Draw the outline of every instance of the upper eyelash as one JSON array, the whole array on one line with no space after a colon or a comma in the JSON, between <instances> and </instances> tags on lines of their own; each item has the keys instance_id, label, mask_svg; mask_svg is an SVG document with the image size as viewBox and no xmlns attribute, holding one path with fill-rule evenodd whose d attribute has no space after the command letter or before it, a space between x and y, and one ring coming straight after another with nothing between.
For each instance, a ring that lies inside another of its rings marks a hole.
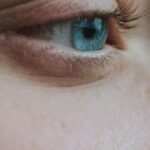
<instances>
[{"instance_id":1,"label":"upper eyelash","mask_svg":"<svg viewBox=\"0 0 150 150\"><path fill-rule=\"evenodd\" d=\"M119 5L117 9L116 10L113 15L114 15L117 20L120 27L124 29L129 29L137 27L137 25L139 20L142 16L142 14L140 14L137 12L138 6L136 5L135 7L134 1L126 0L121 0L123 1L118 0L117 1Z\"/></svg>"},{"instance_id":2,"label":"upper eyelash","mask_svg":"<svg viewBox=\"0 0 150 150\"><path fill-rule=\"evenodd\" d=\"M116 0L118 4L118 6L116 10L112 13L108 14L110 13L107 14L100 11L95 12L95 13L90 15L89 13L86 17L86 18L90 18L89 19L94 17L105 18L109 18L107 17L111 16L115 17L119 26L123 29L131 29L137 27L139 19L142 17L142 14L138 13L137 10L139 6L134 4L135 1L125 0ZM78 16L74 19L79 19L79 20L85 17L86 16Z\"/></svg>"},{"instance_id":3,"label":"upper eyelash","mask_svg":"<svg viewBox=\"0 0 150 150\"><path fill-rule=\"evenodd\" d=\"M112 16L113 17L115 18L118 24L121 29L129 29L137 27L138 23L138 21L142 16L142 15L137 13L138 6L135 6L133 1L127 0L116 0L118 4L118 8L113 12L111 13L108 12L107 14L105 11L105 13L99 10L93 13L89 13L85 15L85 14L78 15L73 18L70 18L69 21L80 20L85 17L88 18L88 19L97 17L102 18L106 18L106 19ZM50 23L42 24L36 24L38 25L28 27L29 30L29 28L31 29L37 27L50 25L50 24L54 22L48 22Z\"/></svg>"},{"instance_id":4,"label":"upper eyelash","mask_svg":"<svg viewBox=\"0 0 150 150\"><path fill-rule=\"evenodd\" d=\"M88 15L84 16L85 15L81 16L77 16L73 19L70 20L79 20L86 17L87 18L89 19L95 17L103 18L107 18L107 17L111 16L115 17L119 26L123 29L129 29L137 27L138 21L142 16L142 14L137 13L138 6L136 6L134 5L134 1L126 0L117 0L118 4L118 8L112 13L108 14L110 13L107 14L100 11L98 11L94 13L90 14L90 12Z\"/></svg>"}]
</instances>

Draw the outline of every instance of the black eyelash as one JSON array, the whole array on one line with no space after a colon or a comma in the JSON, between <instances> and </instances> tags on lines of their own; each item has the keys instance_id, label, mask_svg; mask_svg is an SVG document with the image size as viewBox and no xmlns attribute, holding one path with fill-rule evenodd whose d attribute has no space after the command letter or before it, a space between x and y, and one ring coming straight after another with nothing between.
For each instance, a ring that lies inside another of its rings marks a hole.
<instances>
[{"instance_id":1,"label":"black eyelash","mask_svg":"<svg viewBox=\"0 0 150 150\"><path fill-rule=\"evenodd\" d=\"M119 5L117 9L116 10L113 15L114 15L117 20L120 27L124 29L129 29L137 27L139 19L142 17L142 14L138 14L137 10L139 6L136 5L136 7L134 3L136 1L124 0L117 0L117 1Z\"/></svg>"}]
</instances>

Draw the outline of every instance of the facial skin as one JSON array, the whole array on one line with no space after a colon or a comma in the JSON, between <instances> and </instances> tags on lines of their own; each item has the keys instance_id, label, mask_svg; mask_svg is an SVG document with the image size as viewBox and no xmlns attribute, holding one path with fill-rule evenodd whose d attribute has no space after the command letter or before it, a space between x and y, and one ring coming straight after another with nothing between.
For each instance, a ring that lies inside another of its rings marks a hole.
<instances>
[{"instance_id":1,"label":"facial skin","mask_svg":"<svg viewBox=\"0 0 150 150\"><path fill-rule=\"evenodd\" d=\"M43 14L41 20L36 15L31 17L27 15L30 11L26 15L32 20L27 22L28 18L23 16L16 18L23 19L20 21L10 21L11 16L18 17L11 12L12 6L24 4L28 1L11 0L0 2L0 17L5 16L6 21L0 21L0 29L2 33L0 35L0 149L5 150L80 150L150 150L150 118L150 71L149 66L150 60L150 56L146 40L144 37L144 27L141 26L133 32L131 30L126 33L129 37L123 39L126 44L127 49L121 50L107 45L104 49L104 54L111 51L114 57L105 69L102 69L101 65L95 65L95 58L99 63L101 53L97 52L99 54L92 53L93 59L88 53L84 53L73 51L71 47L68 47L50 44L43 42L39 39L30 42L32 38L27 38L13 34L8 34L5 29L9 28L14 29L17 25L22 26L36 22L46 21L47 17L55 19L58 17L56 12L45 17ZM52 45L53 51L58 53L60 50L64 50L63 60L67 57L72 58L72 55L79 59L74 62L83 62L78 64L78 71L67 73L68 69L64 63L66 69L64 72L58 69L63 67L63 62L59 63L61 57L52 61L58 60L57 65L48 59L51 53L46 49L43 58L48 58L43 60L39 54L42 47L51 49ZM95 2L100 9L106 9L110 11L117 6L114 0L100 0ZM39 1L41 3L48 2L50 8L56 1L50 0L46 1L42 0L38 0L25 5L24 10L28 7L36 9ZM89 9L95 9L94 2L89 4ZM70 1L58 1L60 6ZM54 67L57 67L56 71L53 75L58 77L50 77L54 71ZM37 54L39 59L32 59ZM1 13L5 8L8 10ZM37 72L37 65L40 66ZM47 72L48 68L52 70ZM23 63L19 61L23 59ZM88 10L85 6L86 12ZM23 12L22 8L19 9Z\"/></svg>"}]
</instances>

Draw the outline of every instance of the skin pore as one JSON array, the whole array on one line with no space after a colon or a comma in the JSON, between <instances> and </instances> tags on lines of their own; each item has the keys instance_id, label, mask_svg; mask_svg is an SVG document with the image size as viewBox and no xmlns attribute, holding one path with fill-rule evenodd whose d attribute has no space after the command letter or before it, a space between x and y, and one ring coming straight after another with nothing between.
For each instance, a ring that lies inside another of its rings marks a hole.
<instances>
[{"instance_id":1,"label":"skin pore","mask_svg":"<svg viewBox=\"0 0 150 150\"><path fill-rule=\"evenodd\" d=\"M19 44L12 43L19 37L13 34L10 35L6 33L5 29L10 27L10 13L6 14L17 4L19 9L20 4L24 4L28 1L10 0L8 1L0 1L0 16L4 15L9 18L7 23L1 21L0 48L0 149L5 150L71 150L137 150L150 150L150 145L149 141L150 137L150 79L149 59L150 55L146 44L146 39L144 39L143 26L140 26L135 32L129 31L126 33L128 37L124 39L128 48L124 51L119 51L115 48L105 47L106 51L110 48L111 52L117 51L116 53L112 53L116 56L112 61L115 65L111 65L114 67L105 67L110 71L104 77L91 83L75 86L66 87L54 86L49 80L41 78L36 78L30 68L29 70L22 66L22 64L18 65L18 63L12 55L12 50L21 51L24 47L19 47L22 45L26 45L26 50L30 50L26 43L31 38L20 38ZM105 5L108 10L108 6L116 6L115 1L111 0L106 1L104 0L100 0L96 1L99 8L104 8ZM49 3L56 2L56 0L38 0L28 4L24 9L31 4L30 8L36 3L40 2L41 3L47 2ZM12 22L12 27L16 27L19 23L22 27L24 19L16 24ZM69 52L69 58L73 53L78 56L83 54L74 52ZM62 49L66 52L73 51L70 47ZM88 66L88 63L86 69L93 67L94 70L96 66ZM58 52L62 47L57 49L56 46L54 50ZM84 54L86 57L82 57L79 59L87 58L88 54ZM59 1L59 6L60 4L68 1ZM80 74L79 78L84 75L79 70ZM104 70L100 67L100 73ZM98 72L93 71L94 76ZM66 71L64 76L69 75ZM90 7L94 5L91 1ZM48 43L42 42L44 46ZM22 52L19 58L22 58ZM6 7L8 11L4 11ZM47 18L43 18L44 22ZM28 78L25 74L29 74ZM89 74L91 71L87 70ZM39 23L38 19L35 20ZM56 82L57 77L54 81Z\"/></svg>"}]
</instances>

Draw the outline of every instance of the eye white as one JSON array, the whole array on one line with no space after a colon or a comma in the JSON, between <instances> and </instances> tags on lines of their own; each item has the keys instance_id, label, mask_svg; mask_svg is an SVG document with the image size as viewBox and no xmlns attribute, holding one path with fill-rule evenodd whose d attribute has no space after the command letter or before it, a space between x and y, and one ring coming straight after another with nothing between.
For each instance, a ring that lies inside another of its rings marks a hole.
<instances>
[{"instance_id":1,"label":"eye white","mask_svg":"<svg viewBox=\"0 0 150 150\"><path fill-rule=\"evenodd\" d=\"M66 22L64 23L57 23L52 25L51 28L52 33L51 38L51 42L53 42L61 45L70 47L72 46L71 35L72 30L71 27L71 22Z\"/></svg>"}]
</instances>

